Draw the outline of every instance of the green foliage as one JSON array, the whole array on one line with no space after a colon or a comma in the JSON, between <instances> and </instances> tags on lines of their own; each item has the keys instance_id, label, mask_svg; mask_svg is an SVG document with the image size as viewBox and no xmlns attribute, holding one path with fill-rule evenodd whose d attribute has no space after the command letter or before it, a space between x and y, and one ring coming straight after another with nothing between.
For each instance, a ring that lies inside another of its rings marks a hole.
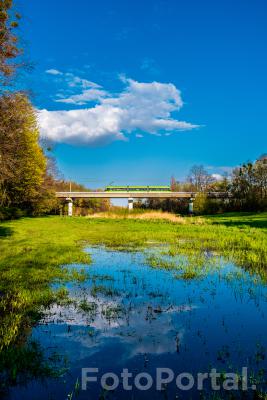
<instances>
[{"instance_id":1,"label":"green foliage","mask_svg":"<svg viewBox=\"0 0 267 400\"><path fill-rule=\"evenodd\" d=\"M207 195L204 193L199 193L196 197L194 201L194 213L197 215L205 214L207 210L207 206L208 200Z\"/></svg>"},{"instance_id":2,"label":"green foliage","mask_svg":"<svg viewBox=\"0 0 267 400\"><path fill-rule=\"evenodd\" d=\"M12 206L31 210L38 198L40 188L42 184L46 166L46 160L42 150L38 142L39 137L34 109L27 98L23 93L18 93L2 96L0 99L0 166L2 172L0 180L0 204L3 206Z\"/></svg>"},{"instance_id":3,"label":"green foliage","mask_svg":"<svg viewBox=\"0 0 267 400\"><path fill-rule=\"evenodd\" d=\"M0 207L0 221L2 221L12 219L17 219L22 217L25 216L25 213L20 209L16 207Z\"/></svg>"},{"instance_id":4,"label":"green foliage","mask_svg":"<svg viewBox=\"0 0 267 400\"><path fill-rule=\"evenodd\" d=\"M254 163L249 162L234 170L232 182L231 187L231 192L233 196L233 201L234 209L246 211L265 210L267 207L267 156L263 155Z\"/></svg>"},{"instance_id":5,"label":"green foliage","mask_svg":"<svg viewBox=\"0 0 267 400\"><path fill-rule=\"evenodd\" d=\"M221 213L226 209L225 200L219 199L214 199L208 198L207 194L203 192L201 192L196 195L196 197L194 201L194 214L197 215L205 215L212 214Z\"/></svg>"}]
</instances>

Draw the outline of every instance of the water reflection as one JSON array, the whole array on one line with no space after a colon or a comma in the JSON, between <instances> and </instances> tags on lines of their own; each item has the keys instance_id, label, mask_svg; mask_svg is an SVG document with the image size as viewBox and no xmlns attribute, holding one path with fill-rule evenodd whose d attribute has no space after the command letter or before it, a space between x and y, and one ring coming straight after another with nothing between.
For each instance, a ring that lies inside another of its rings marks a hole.
<instances>
[{"instance_id":1,"label":"water reflection","mask_svg":"<svg viewBox=\"0 0 267 400\"><path fill-rule=\"evenodd\" d=\"M32 333L32 339L39 341L49 354L55 351L67 359L70 367L69 372L64 378L55 380L51 379L45 382L33 382L25 388L19 386L9 393L9 399L65 399L80 376L82 367L96 367L104 371L121 372L123 367L136 372L148 371L153 375L156 367L168 367L173 369L176 374L185 371L193 373L209 371L211 366L226 371L236 371L247 365L251 373L264 375L263 369L267 367L265 352L267 341L266 313L267 309L266 287L233 265L221 262L221 268L209 273L204 278L187 281L176 279L173 272L149 267L146 263L146 256L142 253L115 252L102 248L91 248L87 250L92 256L93 264L87 267L88 277L86 281L67 285L72 302L61 306L54 306L45 312L45 317ZM88 391L78 393L81 399L100 399L101 389L95 384ZM164 398L162 392L133 392L129 398L139 399L152 398ZM119 389L107 398L126 399L125 394ZM174 399L178 392L175 387L169 387L168 398ZM184 399L191 394L178 394ZM71 267L82 268L78 265Z\"/></svg>"}]
</instances>

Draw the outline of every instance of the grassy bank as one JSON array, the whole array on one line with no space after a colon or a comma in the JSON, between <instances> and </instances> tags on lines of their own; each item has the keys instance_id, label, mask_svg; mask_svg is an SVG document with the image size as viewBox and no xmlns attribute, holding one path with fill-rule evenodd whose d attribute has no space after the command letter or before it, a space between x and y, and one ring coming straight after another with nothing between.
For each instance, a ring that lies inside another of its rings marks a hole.
<instances>
[{"instance_id":1,"label":"grassy bank","mask_svg":"<svg viewBox=\"0 0 267 400\"><path fill-rule=\"evenodd\" d=\"M202 218L170 218L154 213L150 217L128 218L126 213L123 218L106 215L95 218L62 218L58 217L30 218L7 222L0 224L0 313L1 317L0 332L0 341L2 350L9 347L23 331L30 327L34 317L38 318L37 311L41 305L47 305L56 300L64 297L64 292L53 293L50 289L51 282L78 278L83 278L61 265L72 263L89 263L91 258L82 251L86 243L97 244L103 244L114 248L129 247L129 249L151 245L158 243L168 243L170 247L169 254L174 255L182 253L195 256L207 250L221 254L237 263L253 273L259 273L264 280L267 276L267 213L259 214L232 214Z\"/></svg>"}]
</instances>

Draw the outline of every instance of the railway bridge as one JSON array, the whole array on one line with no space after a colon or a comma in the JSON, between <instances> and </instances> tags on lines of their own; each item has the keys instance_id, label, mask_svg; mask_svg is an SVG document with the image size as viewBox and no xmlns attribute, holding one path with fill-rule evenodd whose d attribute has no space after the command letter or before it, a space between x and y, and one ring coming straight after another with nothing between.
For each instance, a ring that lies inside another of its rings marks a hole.
<instances>
[{"instance_id":1,"label":"railway bridge","mask_svg":"<svg viewBox=\"0 0 267 400\"><path fill-rule=\"evenodd\" d=\"M67 200L68 206L68 215L72 217L73 200L83 198L107 198L111 199L118 198L128 198L128 209L131 210L133 209L133 199L145 199L149 198L158 199L167 199L165 198L178 199L185 198L189 199L189 213L193 214L193 204L194 200L198 193L196 192L185 192L163 191L154 191L147 189L148 190L133 191L129 190L121 191L98 191L76 192L71 191L61 192L56 192L56 197ZM227 193L219 192L210 192L205 194L210 198L225 198L229 196Z\"/></svg>"}]
</instances>

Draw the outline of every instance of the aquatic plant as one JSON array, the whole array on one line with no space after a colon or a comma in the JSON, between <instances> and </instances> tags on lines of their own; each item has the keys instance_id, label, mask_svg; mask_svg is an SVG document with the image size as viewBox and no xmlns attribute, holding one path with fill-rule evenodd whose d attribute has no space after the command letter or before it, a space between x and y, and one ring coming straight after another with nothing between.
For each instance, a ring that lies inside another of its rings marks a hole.
<instances>
[{"instance_id":1,"label":"aquatic plant","mask_svg":"<svg viewBox=\"0 0 267 400\"><path fill-rule=\"evenodd\" d=\"M114 288L105 286L106 285L93 285L91 289L91 294L93 297L97 297L100 293L101 294L105 296L109 296L111 297L113 296L117 296L120 294L118 290Z\"/></svg>"}]
</instances>

